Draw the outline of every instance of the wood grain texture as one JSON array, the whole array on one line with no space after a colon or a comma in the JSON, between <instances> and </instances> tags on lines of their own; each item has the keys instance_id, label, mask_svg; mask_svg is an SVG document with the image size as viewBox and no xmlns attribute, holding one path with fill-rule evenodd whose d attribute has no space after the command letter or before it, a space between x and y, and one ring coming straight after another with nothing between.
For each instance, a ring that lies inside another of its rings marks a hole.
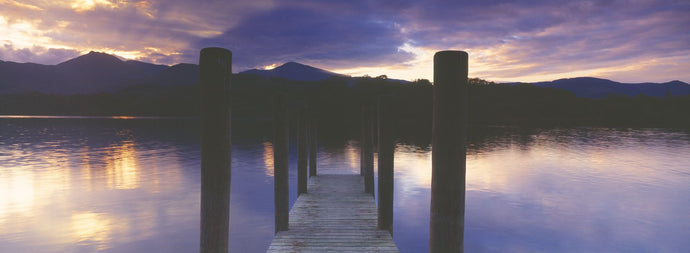
<instances>
[{"instance_id":1,"label":"wood grain texture","mask_svg":"<svg viewBox=\"0 0 690 253\"><path fill-rule=\"evenodd\" d=\"M277 233L267 252L399 252L388 230L377 230L377 208L374 200L370 194L364 192L363 188L364 180L362 176L356 175L319 175L309 178L309 193L300 195L290 212L289 230Z\"/></svg>"}]
</instances>

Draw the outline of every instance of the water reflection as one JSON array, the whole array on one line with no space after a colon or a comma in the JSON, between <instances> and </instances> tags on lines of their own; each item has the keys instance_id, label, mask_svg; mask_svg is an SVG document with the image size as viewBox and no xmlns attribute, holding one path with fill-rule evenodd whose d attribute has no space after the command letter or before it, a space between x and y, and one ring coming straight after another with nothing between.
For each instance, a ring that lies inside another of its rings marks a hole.
<instances>
[{"instance_id":1,"label":"water reflection","mask_svg":"<svg viewBox=\"0 0 690 253\"><path fill-rule=\"evenodd\" d=\"M686 185L690 182L687 156L690 152L690 139L686 133L654 129L545 129L539 130L502 128L488 136L474 136L470 143L467 157L466 250L470 252L584 252L668 252L681 251L690 245L683 237L690 228L690 220L685 217L690 210L685 198L690 192ZM396 150L396 232L395 242L405 243L428 234L424 223L409 218L418 217L428 222L430 171L430 151L412 146L399 145ZM426 250L425 241L409 245L419 251Z\"/></svg>"},{"instance_id":2,"label":"water reflection","mask_svg":"<svg viewBox=\"0 0 690 253\"><path fill-rule=\"evenodd\" d=\"M270 177L274 177L274 152L273 147L271 142L266 141L262 143L263 145L263 157L265 170L265 174Z\"/></svg>"},{"instance_id":3,"label":"water reflection","mask_svg":"<svg viewBox=\"0 0 690 253\"><path fill-rule=\"evenodd\" d=\"M196 208L180 208L194 203L198 190L194 183L194 174L186 173L181 167L178 145L160 145L147 137L141 138L129 127L102 121L52 121L45 119L23 119L0 120L0 197L0 252L90 252L111 249L115 246L154 239L159 240L174 232L167 232L165 228L178 227L188 227L198 223ZM147 147L152 144L158 148L152 149ZM145 146L144 153L138 150ZM190 178L188 182L182 178Z\"/></svg>"},{"instance_id":4,"label":"water reflection","mask_svg":"<svg viewBox=\"0 0 690 253\"><path fill-rule=\"evenodd\" d=\"M106 179L108 187L112 189L134 189L139 187L139 169L137 163L136 164L137 159L135 156L136 152L133 147L133 141L126 141L119 145L110 148L106 150L105 158L106 172Z\"/></svg>"},{"instance_id":5,"label":"water reflection","mask_svg":"<svg viewBox=\"0 0 690 253\"><path fill-rule=\"evenodd\" d=\"M321 143L318 151L317 158L318 169L319 173L330 174L359 174L360 169L359 150L359 142L352 140L348 140L343 143Z\"/></svg>"},{"instance_id":6,"label":"water reflection","mask_svg":"<svg viewBox=\"0 0 690 253\"><path fill-rule=\"evenodd\" d=\"M395 169L395 176L400 183L398 184L401 188L401 194L407 194L407 192L422 189L430 189L431 181L431 156L430 147L419 148L421 147L399 144L395 147L395 155L394 159Z\"/></svg>"},{"instance_id":7,"label":"water reflection","mask_svg":"<svg viewBox=\"0 0 690 253\"><path fill-rule=\"evenodd\" d=\"M685 237L690 229L688 197L690 139L688 132L659 129L614 129L592 128L552 129L484 128L470 131L467 161L467 200L465 238L466 252L681 252L690 247ZM193 252L198 250L199 166L198 122L170 120L110 119L36 119L30 118L0 119L0 252ZM273 237L273 147L270 141L271 129L252 131L253 126L233 126L233 131L251 134L233 135L233 169L230 220L230 243L234 252L264 252ZM431 181L431 148L429 144L411 145L403 139L396 146L395 166L394 239L403 252L426 252L428 245L429 190ZM359 142L352 140L320 142L318 155L319 173L359 173ZM296 146L291 142L290 159L290 186L296 186ZM297 187L291 187L291 204L295 201Z\"/></svg>"},{"instance_id":8,"label":"water reflection","mask_svg":"<svg viewBox=\"0 0 690 253\"><path fill-rule=\"evenodd\" d=\"M71 229L73 240L80 244L87 244L85 245L94 244L96 250L103 250L107 248L113 238L113 234L117 231L127 230L127 223L123 223L115 221L110 217L107 216L109 215L90 212L83 212L72 214L71 219Z\"/></svg>"},{"instance_id":9,"label":"water reflection","mask_svg":"<svg viewBox=\"0 0 690 253\"><path fill-rule=\"evenodd\" d=\"M29 212L32 208L34 204L34 198L35 194L34 189L34 183L33 174L25 170L16 170L10 171L3 170L0 179L0 198L0 225L4 225L7 218L16 214L23 214ZM10 231L0 230L1 233Z\"/></svg>"}]
</instances>

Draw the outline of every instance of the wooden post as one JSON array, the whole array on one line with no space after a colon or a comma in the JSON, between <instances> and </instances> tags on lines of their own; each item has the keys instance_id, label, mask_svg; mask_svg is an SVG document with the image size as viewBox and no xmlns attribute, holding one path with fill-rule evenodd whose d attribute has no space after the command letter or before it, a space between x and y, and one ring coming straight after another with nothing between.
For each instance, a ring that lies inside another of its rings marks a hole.
<instances>
[{"instance_id":1,"label":"wooden post","mask_svg":"<svg viewBox=\"0 0 690 253\"><path fill-rule=\"evenodd\" d=\"M298 123L298 176L298 196L304 193L307 193L307 182L308 178L307 163L307 159L308 141L307 143L308 117L305 106L299 109L299 116L300 120Z\"/></svg>"},{"instance_id":2,"label":"wooden post","mask_svg":"<svg viewBox=\"0 0 690 253\"><path fill-rule=\"evenodd\" d=\"M317 176L317 152L318 148L317 129L317 119L313 113L310 122L310 127L309 136L310 140L309 151L309 176Z\"/></svg>"},{"instance_id":3,"label":"wooden post","mask_svg":"<svg viewBox=\"0 0 690 253\"><path fill-rule=\"evenodd\" d=\"M372 108L371 102L367 101L365 107L363 119L365 123L364 126L364 149L363 147L364 153L363 159L364 161L364 175L365 193L370 193L375 197L374 186L374 172L373 155L374 151L373 146L373 127Z\"/></svg>"},{"instance_id":4,"label":"wooden post","mask_svg":"<svg viewBox=\"0 0 690 253\"><path fill-rule=\"evenodd\" d=\"M284 94L277 94L274 106L274 131L275 131L273 143L274 157L274 191L275 225L275 232L284 231L288 230L289 216L289 137L288 112Z\"/></svg>"},{"instance_id":5,"label":"wooden post","mask_svg":"<svg viewBox=\"0 0 690 253\"><path fill-rule=\"evenodd\" d=\"M467 117L468 53L460 51L442 51L436 53L434 57L433 110L432 145L432 170L429 253L449 252L463 252L465 190Z\"/></svg>"},{"instance_id":6,"label":"wooden post","mask_svg":"<svg viewBox=\"0 0 690 253\"><path fill-rule=\"evenodd\" d=\"M367 116L366 107L364 103L363 102L361 106L360 125L360 139L359 143L360 149L360 176L364 176L365 166L366 168L365 161L365 144L366 140L365 135L366 137Z\"/></svg>"},{"instance_id":7,"label":"wooden post","mask_svg":"<svg viewBox=\"0 0 690 253\"><path fill-rule=\"evenodd\" d=\"M230 191L231 179L231 111L230 104L231 98L230 89L232 53L228 49L216 48L205 48L200 51L199 67L202 102L201 122L202 126L201 143L201 177L200 236L200 252L204 253L211 252L228 252Z\"/></svg>"},{"instance_id":8,"label":"wooden post","mask_svg":"<svg viewBox=\"0 0 690 253\"><path fill-rule=\"evenodd\" d=\"M392 104L392 97L388 96L383 96L379 99L378 108L378 140L379 138L378 154L378 228L388 230L392 235L393 223L393 207L394 173L394 152L395 130L392 114L393 113Z\"/></svg>"}]
</instances>

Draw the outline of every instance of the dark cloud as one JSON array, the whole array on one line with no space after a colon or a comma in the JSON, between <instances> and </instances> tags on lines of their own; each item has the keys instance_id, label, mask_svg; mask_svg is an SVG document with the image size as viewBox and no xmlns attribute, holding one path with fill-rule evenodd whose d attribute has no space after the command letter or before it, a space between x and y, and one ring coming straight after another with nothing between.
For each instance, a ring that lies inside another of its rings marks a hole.
<instances>
[{"instance_id":1,"label":"dark cloud","mask_svg":"<svg viewBox=\"0 0 690 253\"><path fill-rule=\"evenodd\" d=\"M10 43L6 43L0 47L0 59L7 61L11 61L23 63L24 62L29 62L49 64L56 64L80 55L80 51L70 49L48 48L38 46L34 46L31 48L16 48Z\"/></svg>"},{"instance_id":2,"label":"dark cloud","mask_svg":"<svg viewBox=\"0 0 690 253\"><path fill-rule=\"evenodd\" d=\"M397 50L405 43L405 37L400 33L400 29L392 22L377 19L364 13L356 13L342 14L334 9L330 12L306 9L286 8L279 8L272 11L250 16L243 20L235 27L228 30L219 36L201 40L196 43L197 47L218 46L229 48L233 51L236 65L241 66L252 67L287 61L318 62L334 67L363 65L370 66L403 62L413 58L412 54Z\"/></svg>"}]
</instances>

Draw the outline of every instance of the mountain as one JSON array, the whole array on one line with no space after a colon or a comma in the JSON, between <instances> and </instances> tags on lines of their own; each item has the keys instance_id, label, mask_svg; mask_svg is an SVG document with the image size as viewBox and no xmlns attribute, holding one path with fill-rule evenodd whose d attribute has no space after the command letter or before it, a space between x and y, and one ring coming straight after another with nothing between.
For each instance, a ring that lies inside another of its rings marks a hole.
<instances>
[{"instance_id":1,"label":"mountain","mask_svg":"<svg viewBox=\"0 0 690 253\"><path fill-rule=\"evenodd\" d=\"M198 83L198 66L190 64L180 64L173 66L159 65L132 60L124 61L112 55L93 51L87 54L55 65L46 65L30 63L20 63L0 61L0 94L29 92L38 91L46 93L64 94L114 92L133 85L150 84L162 86L170 86L189 85Z\"/></svg>"},{"instance_id":2,"label":"mountain","mask_svg":"<svg viewBox=\"0 0 690 253\"><path fill-rule=\"evenodd\" d=\"M253 69L241 72L239 73L246 74L250 74L262 76L267 77L279 77L291 80L300 81L320 81L325 80L333 76L343 76L343 75L302 64L294 62L289 62L270 70L265 70Z\"/></svg>"},{"instance_id":3,"label":"mountain","mask_svg":"<svg viewBox=\"0 0 690 253\"><path fill-rule=\"evenodd\" d=\"M198 84L199 66L194 64L179 64L171 66L159 65L132 60L124 61L115 56L104 53L92 52L55 65L46 65L31 63L18 63L6 61L0 61L0 94L20 93L38 91L46 93L63 94L115 92L134 85L154 85L162 87L168 87ZM674 81L663 83L622 83L604 79L585 77L580 77L543 82L531 83L536 86L563 89L571 91L580 97L601 98L611 94L620 94L630 96L644 94L649 96L662 97L669 93L675 96L690 94L690 85L680 81ZM251 69L240 73L265 77L278 77L296 81L318 81L325 80L333 76L345 76L333 72L294 62L289 62L270 70ZM389 82L406 82L388 78Z\"/></svg>"},{"instance_id":4,"label":"mountain","mask_svg":"<svg viewBox=\"0 0 690 253\"><path fill-rule=\"evenodd\" d=\"M569 90L579 97L596 98L601 98L605 97L609 94L615 94L626 95L632 97L640 94L644 94L648 96L663 97L669 92L674 96L685 95L690 94L690 84L679 81L674 81L663 83L622 83L609 80L589 77L574 78L560 79L548 82L543 82L531 83L536 86Z\"/></svg>"}]
</instances>

